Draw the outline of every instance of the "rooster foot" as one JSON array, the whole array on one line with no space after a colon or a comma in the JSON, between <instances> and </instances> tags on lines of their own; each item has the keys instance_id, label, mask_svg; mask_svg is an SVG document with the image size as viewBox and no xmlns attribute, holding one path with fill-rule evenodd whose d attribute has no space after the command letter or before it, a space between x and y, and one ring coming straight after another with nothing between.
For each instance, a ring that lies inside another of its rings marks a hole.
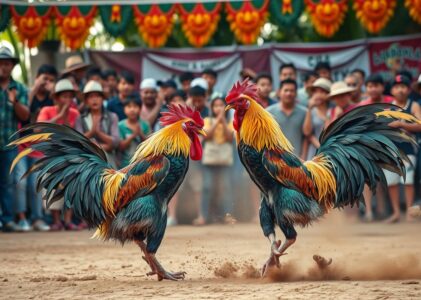
<instances>
[{"instance_id":1,"label":"rooster foot","mask_svg":"<svg viewBox=\"0 0 421 300\"><path fill-rule=\"evenodd\" d=\"M278 241L274 241L271 246L271 253L269 258L263 266L262 269L261 274L262 278L266 276L269 269L275 266L278 268L280 267L279 257L281 256L281 255L278 250L281 244L281 242L279 239Z\"/></svg>"},{"instance_id":2,"label":"rooster foot","mask_svg":"<svg viewBox=\"0 0 421 300\"><path fill-rule=\"evenodd\" d=\"M313 255L313 259L317 264L320 269L324 269L329 266L332 262L332 260L331 258L328 260L325 258L319 255Z\"/></svg>"}]
</instances>

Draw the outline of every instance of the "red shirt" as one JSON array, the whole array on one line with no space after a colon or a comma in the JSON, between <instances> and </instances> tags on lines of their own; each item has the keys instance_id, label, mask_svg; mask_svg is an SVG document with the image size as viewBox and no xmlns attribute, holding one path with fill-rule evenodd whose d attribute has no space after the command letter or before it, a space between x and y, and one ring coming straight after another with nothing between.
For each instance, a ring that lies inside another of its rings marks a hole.
<instances>
[{"instance_id":1,"label":"red shirt","mask_svg":"<svg viewBox=\"0 0 421 300\"><path fill-rule=\"evenodd\" d=\"M394 100L394 98L390 96L386 95L384 95L381 103L392 103ZM359 103L358 102L358 106L362 106L372 104L374 103L371 98L367 98L369 99L364 100Z\"/></svg>"},{"instance_id":2,"label":"red shirt","mask_svg":"<svg viewBox=\"0 0 421 300\"><path fill-rule=\"evenodd\" d=\"M50 106L48 107L43 107L40 112L37 119L37 122L44 122L48 121L57 116L58 112L58 107L54 106ZM80 115L78 110L74 108L70 107L68 113L68 122L70 127L74 127L75 125L76 120L79 116ZM60 119L55 123L58 124L63 125L64 123L64 119Z\"/></svg>"}]
</instances>

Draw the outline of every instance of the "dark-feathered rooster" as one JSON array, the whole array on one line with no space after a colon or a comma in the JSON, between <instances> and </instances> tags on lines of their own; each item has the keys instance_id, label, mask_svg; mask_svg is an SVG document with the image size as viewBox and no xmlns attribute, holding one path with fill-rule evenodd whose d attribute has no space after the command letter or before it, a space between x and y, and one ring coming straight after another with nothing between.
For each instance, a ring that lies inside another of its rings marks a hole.
<instances>
[{"instance_id":1,"label":"dark-feathered rooster","mask_svg":"<svg viewBox=\"0 0 421 300\"><path fill-rule=\"evenodd\" d=\"M296 240L297 234L294 228L296 224L304 226L319 218L333 208L339 208L357 203L362 199L364 184L368 184L374 193L377 182L385 183L382 167L404 176L405 168L402 159L408 159L396 146L397 142L408 141L414 143L413 139L401 130L387 126L396 119L420 123L414 116L399 111L385 110L393 107L389 105L376 104L357 108L339 118L323 131L320 137L320 147L312 160L303 162L293 153L291 145L272 116L258 104L258 98L255 85L246 81L236 83L226 97L227 109L235 108L234 127L237 133L238 150L240 158L252 179L263 193L260 209L260 222L265 236L269 238L271 245L271 256L262 269L262 276L266 273L269 267L274 265L279 266L279 258ZM286 238L284 244L275 239L275 225L279 226Z\"/></svg>"},{"instance_id":2,"label":"dark-feathered rooster","mask_svg":"<svg viewBox=\"0 0 421 300\"><path fill-rule=\"evenodd\" d=\"M188 107L178 106L170 106L168 112L164 112L160 120L165 127L151 136L139 146L129 166L119 170L114 170L107 161L104 151L81 134L69 127L47 123L37 123L26 127L18 132L27 135L14 141L10 144L15 146L29 143L30 147L21 152L13 162L12 169L21 158L36 150L45 155L29 169L24 176L32 172L39 172L37 180L37 189L44 188L48 205L64 197L64 209L72 208L76 215L87 221L89 225L99 227L95 235L106 240L115 239L121 242L134 241L144 253L144 259L152 269L147 275L157 275L159 280L165 279L176 280L185 278L185 272L172 273L165 271L154 255L161 244L166 228L168 203L183 181L189 165L189 156L194 160L201 160L202 150L198 135L204 133L203 129L204 123L199 113Z\"/></svg>"}]
</instances>

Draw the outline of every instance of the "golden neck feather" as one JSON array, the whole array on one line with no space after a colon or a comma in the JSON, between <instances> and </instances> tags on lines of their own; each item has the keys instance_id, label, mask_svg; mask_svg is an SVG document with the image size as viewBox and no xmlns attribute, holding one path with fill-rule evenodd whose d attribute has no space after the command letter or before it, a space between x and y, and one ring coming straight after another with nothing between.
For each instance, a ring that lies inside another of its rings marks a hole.
<instances>
[{"instance_id":1,"label":"golden neck feather","mask_svg":"<svg viewBox=\"0 0 421 300\"><path fill-rule=\"evenodd\" d=\"M147 157L151 155L165 155L182 156L188 157L190 149L191 141L187 134L183 129L182 124L187 120L181 120L162 129L151 135L149 138L139 145L134 155L131 160L131 163L135 162L143 158Z\"/></svg>"},{"instance_id":2,"label":"golden neck feather","mask_svg":"<svg viewBox=\"0 0 421 300\"><path fill-rule=\"evenodd\" d=\"M294 151L292 146L281 130L278 124L271 114L258 104L255 100L248 98L250 105L244 116L241 126L239 136L240 140L246 144L260 151L264 149L272 150L277 149L281 149L290 152Z\"/></svg>"}]
</instances>

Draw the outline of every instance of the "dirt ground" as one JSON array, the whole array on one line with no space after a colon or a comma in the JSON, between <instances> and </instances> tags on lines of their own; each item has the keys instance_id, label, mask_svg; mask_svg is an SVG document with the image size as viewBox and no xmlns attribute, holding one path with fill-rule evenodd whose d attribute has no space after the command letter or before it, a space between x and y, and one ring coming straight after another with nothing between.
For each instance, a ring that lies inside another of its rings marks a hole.
<instances>
[{"instance_id":1,"label":"dirt ground","mask_svg":"<svg viewBox=\"0 0 421 300\"><path fill-rule=\"evenodd\" d=\"M169 271L187 271L186 280L178 282L156 281L156 277L147 277L148 266L141 258L139 249L133 244L128 244L123 247L113 242L103 242L90 238L92 232L33 233L23 234L0 234L0 299L216 299L421 299L421 223L386 225L353 223L338 214L334 214L308 228L300 229L297 243L289 250L289 254L281 257L282 269L274 271L267 279L260 279L258 271L269 255L269 243L262 235L258 224L213 225L201 227L181 226L168 229L158 255L161 262ZM333 263L323 271L318 268L312 258L315 253L333 259Z\"/></svg>"}]
</instances>

